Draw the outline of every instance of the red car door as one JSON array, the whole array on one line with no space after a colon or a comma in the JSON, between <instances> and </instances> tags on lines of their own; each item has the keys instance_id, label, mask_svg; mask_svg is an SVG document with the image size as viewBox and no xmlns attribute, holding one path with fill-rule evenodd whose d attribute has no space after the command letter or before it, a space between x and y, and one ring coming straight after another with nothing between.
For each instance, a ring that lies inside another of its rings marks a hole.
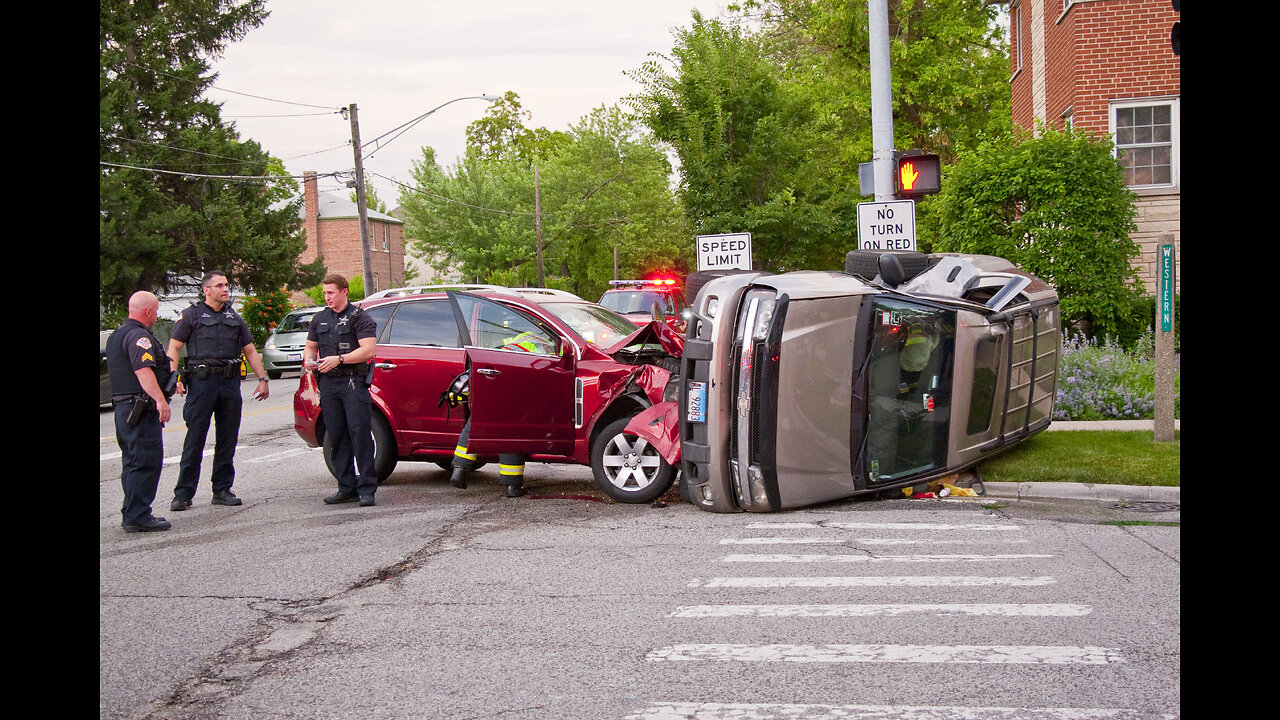
<instances>
[{"instance_id":1,"label":"red car door","mask_svg":"<svg viewBox=\"0 0 1280 720\"><path fill-rule=\"evenodd\" d=\"M545 321L515 307L474 295L449 293L466 324L472 342L465 348L470 371L471 433L467 448L473 453L485 455L505 453L572 455L574 447L574 386L576 362L573 345L567 342Z\"/></svg>"},{"instance_id":2,"label":"red car door","mask_svg":"<svg viewBox=\"0 0 1280 720\"><path fill-rule=\"evenodd\" d=\"M402 456L424 449L454 449L465 418L462 409L440 405L439 399L454 377L463 371L465 356L450 303L444 298L400 302L376 348L373 392L382 400L395 430L399 433L398 439Z\"/></svg>"}]
</instances>

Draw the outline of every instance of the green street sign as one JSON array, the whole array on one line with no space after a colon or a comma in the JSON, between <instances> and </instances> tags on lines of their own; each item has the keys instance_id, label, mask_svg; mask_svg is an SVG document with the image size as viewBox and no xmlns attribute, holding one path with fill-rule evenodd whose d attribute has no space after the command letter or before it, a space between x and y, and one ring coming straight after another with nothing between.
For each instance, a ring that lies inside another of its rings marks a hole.
<instances>
[{"instance_id":1,"label":"green street sign","mask_svg":"<svg viewBox=\"0 0 1280 720\"><path fill-rule=\"evenodd\" d=\"M1160 292L1158 313L1161 332L1169 332L1173 330L1174 285L1174 259L1173 246L1170 244L1160 245L1159 251L1160 267Z\"/></svg>"}]
</instances>

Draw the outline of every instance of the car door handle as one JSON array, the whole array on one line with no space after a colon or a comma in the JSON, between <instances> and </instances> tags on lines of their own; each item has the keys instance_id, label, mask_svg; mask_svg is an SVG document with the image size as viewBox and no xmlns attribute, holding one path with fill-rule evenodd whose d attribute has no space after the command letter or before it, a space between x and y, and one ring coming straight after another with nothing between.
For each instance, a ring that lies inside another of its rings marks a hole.
<instances>
[{"instance_id":1,"label":"car door handle","mask_svg":"<svg viewBox=\"0 0 1280 720\"><path fill-rule=\"evenodd\" d=\"M476 370L476 372L482 375L495 377L501 374L501 371L495 369L489 368L481 368Z\"/></svg>"},{"instance_id":2,"label":"car door handle","mask_svg":"<svg viewBox=\"0 0 1280 720\"><path fill-rule=\"evenodd\" d=\"M375 363L375 368L385 370L390 370L394 369L398 366L393 363Z\"/></svg>"}]
</instances>

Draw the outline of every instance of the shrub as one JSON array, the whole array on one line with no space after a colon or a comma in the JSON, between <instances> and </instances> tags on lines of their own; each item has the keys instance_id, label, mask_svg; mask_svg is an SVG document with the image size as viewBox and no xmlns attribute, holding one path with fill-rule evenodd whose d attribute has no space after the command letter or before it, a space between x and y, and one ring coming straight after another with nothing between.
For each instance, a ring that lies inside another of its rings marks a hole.
<instances>
[{"instance_id":1,"label":"shrub","mask_svg":"<svg viewBox=\"0 0 1280 720\"><path fill-rule=\"evenodd\" d=\"M282 290L260 293L245 299L240 313L248 326L255 345L261 347L277 324L292 308L288 293Z\"/></svg>"},{"instance_id":2,"label":"shrub","mask_svg":"<svg viewBox=\"0 0 1280 720\"><path fill-rule=\"evenodd\" d=\"M1116 340L1108 336L1101 343L1078 333L1064 339L1059 360L1056 397L1053 420L1149 419L1154 417L1155 389L1154 333L1147 329L1135 342L1133 351L1127 353ZM1179 391L1180 380L1175 359L1175 418L1180 414Z\"/></svg>"}]
</instances>

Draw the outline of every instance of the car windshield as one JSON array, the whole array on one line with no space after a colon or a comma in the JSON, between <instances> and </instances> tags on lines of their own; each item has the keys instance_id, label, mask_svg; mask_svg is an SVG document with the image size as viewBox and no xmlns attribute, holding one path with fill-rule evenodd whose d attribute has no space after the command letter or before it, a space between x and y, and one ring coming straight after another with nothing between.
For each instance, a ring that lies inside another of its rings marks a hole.
<instances>
[{"instance_id":1,"label":"car windshield","mask_svg":"<svg viewBox=\"0 0 1280 720\"><path fill-rule=\"evenodd\" d=\"M601 299L601 305L617 313L632 314L649 314L652 307L656 302L665 314L674 314L675 310L669 296L659 292L646 290L630 290L606 293Z\"/></svg>"},{"instance_id":2,"label":"car windshield","mask_svg":"<svg viewBox=\"0 0 1280 720\"><path fill-rule=\"evenodd\" d=\"M307 312L309 313L288 314L281 322L276 332L280 333L293 332L299 332L308 330L309 324L315 312Z\"/></svg>"},{"instance_id":3,"label":"car windshield","mask_svg":"<svg viewBox=\"0 0 1280 720\"><path fill-rule=\"evenodd\" d=\"M553 314L572 329L585 340L602 348L608 348L621 339L635 332L640 327L627 319L601 306L586 302L540 302L539 305Z\"/></svg>"}]
</instances>

